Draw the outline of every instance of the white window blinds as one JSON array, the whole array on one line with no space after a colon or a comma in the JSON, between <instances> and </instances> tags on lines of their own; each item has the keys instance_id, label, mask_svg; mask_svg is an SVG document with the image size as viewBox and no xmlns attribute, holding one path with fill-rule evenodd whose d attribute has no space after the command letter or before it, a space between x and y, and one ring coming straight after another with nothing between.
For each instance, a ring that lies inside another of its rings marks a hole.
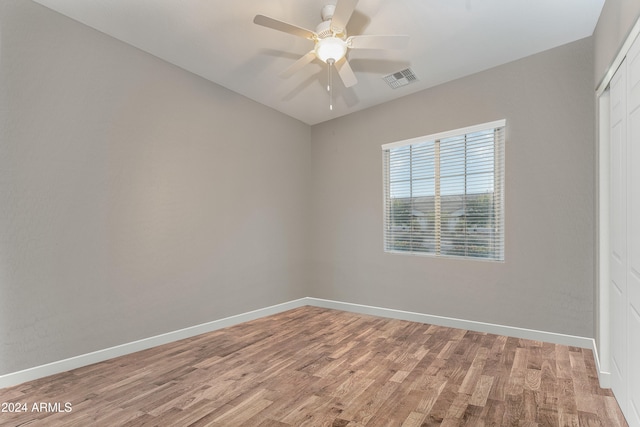
<instances>
[{"instance_id":1,"label":"white window blinds","mask_svg":"<svg viewBox=\"0 0 640 427\"><path fill-rule=\"evenodd\" d=\"M444 133L383 145L384 207L384 231L385 251L487 259L500 261L504 259L504 155L505 121L502 120Z\"/></svg>"}]
</instances>

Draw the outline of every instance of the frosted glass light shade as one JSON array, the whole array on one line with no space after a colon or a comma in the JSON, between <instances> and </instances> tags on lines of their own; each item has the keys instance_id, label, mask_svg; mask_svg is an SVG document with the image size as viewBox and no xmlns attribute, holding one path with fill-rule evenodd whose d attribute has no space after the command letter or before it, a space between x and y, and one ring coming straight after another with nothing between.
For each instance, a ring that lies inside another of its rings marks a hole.
<instances>
[{"instance_id":1,"label":"frosted glass light shade","mask_svg":"<svg viewBox=\"0 0 640 427\"><path fill-rule=\"evenodd\" d=\"M320 40L316 44L315 51L318 58L326 63L330 58L337 62L344 57L347 51L347 46L345 41L337 37L328 37Z\"/></svg>"}]
</instances>

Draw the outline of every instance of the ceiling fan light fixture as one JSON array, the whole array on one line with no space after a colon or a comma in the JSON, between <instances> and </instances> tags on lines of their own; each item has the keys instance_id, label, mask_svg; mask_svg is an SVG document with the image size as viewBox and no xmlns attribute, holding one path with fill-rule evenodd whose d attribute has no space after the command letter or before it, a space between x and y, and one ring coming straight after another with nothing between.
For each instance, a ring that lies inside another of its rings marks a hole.
<instances>
[{"instance_id":1,"label":"ceiling fan light fixture","mask_svg":"<svg viewBox=\"0 0 640 427\"><path fill-rule=\"evenodd\" d=\"M326 63L331 59L335 62L339 61L346 55L347 49L347 45L345 41L337 37L326 37L326 38L318 40L315 47L315 53L319 59Z\"/></svg>"},{"instance_id":2,"label":"ceiling fan light fixture","mask_svg":"<svg viewBox=\"0 0 640 427\"><path fill-rule=\"evenodd\" d=\"M360 35L348 37L346 28L354 12L359 0L334 0L335 4L324 6L321 11L322 20L313 31L282 21L262 15L256 15L253 22L259 25L306 39L314 42L314 48L291 65L282 75L289 76L317 58L327 64L328 78L326 87L329 94L329 109L333 110L333 68L346 89L357 84L357 79L346 57L349 49L400 49L406 46L409 36Z\"/></svg>"}]
</instances>

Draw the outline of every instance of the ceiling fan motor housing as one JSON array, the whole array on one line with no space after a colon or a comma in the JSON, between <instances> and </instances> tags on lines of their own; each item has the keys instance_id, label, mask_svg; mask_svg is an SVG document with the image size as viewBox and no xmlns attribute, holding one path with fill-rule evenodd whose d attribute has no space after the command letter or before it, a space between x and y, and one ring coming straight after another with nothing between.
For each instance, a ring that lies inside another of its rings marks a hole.
<instances>
[{"instance_id":1,"label":"ceiling fan motor housing","mask_svg":"<svg viewBox=\"0 0 640 427\"><path fill-rule=\"evenodd\" d=\"M322 22L316 26L315 31L319 39L323 39L327 37L338 37L344 40L346 39L347 35L346 29L345 29L339 33L334 32L331 27L331 21L333 17L335 9L335 5L327 5L322 8L321 12Z\"/></svg>"}]
</instances>

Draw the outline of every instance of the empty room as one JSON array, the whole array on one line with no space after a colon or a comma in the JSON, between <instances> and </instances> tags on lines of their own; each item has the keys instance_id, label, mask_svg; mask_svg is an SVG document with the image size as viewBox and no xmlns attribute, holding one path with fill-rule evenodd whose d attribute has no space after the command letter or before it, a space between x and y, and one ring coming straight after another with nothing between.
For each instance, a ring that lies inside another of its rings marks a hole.
<instances>
[{"instance_id":1,"label":"empty room","mask_svg":"<svg viewBox=\"0 0 640 427\"><path fill-rule=\"evenodd\" d=\"M640 427L640 37L640 3L636 0L277 0L270 1L170 0L0 0L0 426L625 426Z\"/></svg>"}]
</instances>

